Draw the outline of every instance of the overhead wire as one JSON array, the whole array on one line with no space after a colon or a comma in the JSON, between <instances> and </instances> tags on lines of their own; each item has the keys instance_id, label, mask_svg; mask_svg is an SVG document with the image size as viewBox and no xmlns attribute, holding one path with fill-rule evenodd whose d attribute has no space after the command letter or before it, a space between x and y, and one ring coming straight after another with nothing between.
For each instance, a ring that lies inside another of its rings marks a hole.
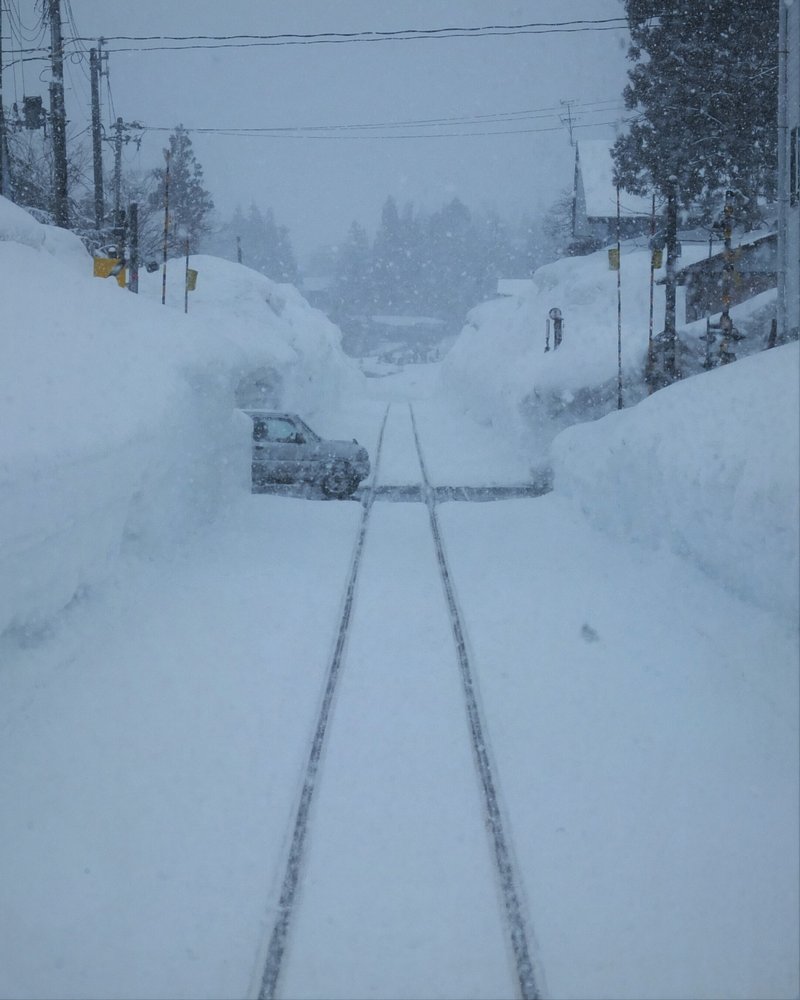
<instances>
[{"instance_id":1,"label":"overhead wire","mask_svg":"<svg viewBox=\"0 0 800 1000\"><path fill-rule=\"evenodd\" d=\"M387 30L378 29L347 32L325 32L257 34L207 35L158 35L140 36L128 35L106 36L108 41L225 41L248 40L295 40L312 41L329 39L340 40L358 40L368 37L383 38L409 36L415 37L446 36L454 32L470 35L478 35L495 31L516 31L539 29L545 31L564 29L594 30L599 26L617 23L622 27L627 26L627 16L621 15L613 18L593 19L582 19L558 22L532 22L517 24L495 24L475 26L448 26L437 28L414 28Z\"/></svg>"},{"instance_id":2,"label":"overhead wire","mask_svg":"<svg viewBox=\"0 0 800 1000\"><path fill-rule=\"evenodd\" d=\"M186 127L185 132L200 135L221 135L232 137L276 139L337 140L364 140L371 139L392 140L442 138L457 138L477 136L514 135L562 131L563 125L559 125L522 129L500 129L484 131L438 132L357 135L349 134L319 134L300 131L274 131L258 129L208 128L204 127L196 128ZM629 118L580 124L573 124L573 129L596 127L629 123L641 116L633 116ZM141 125L142 131L157 132L173 132L175 127Z\"/></svg>"}]
</instances>

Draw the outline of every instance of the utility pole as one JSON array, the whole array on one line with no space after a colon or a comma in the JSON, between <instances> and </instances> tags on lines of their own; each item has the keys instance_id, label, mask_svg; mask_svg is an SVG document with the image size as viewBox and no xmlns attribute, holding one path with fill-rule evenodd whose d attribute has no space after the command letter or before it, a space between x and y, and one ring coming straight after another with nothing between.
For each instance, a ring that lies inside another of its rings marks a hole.
<instances>
[{"instance_id":1,"label":"utility pole","mask_svg":"<svg viewBox=\"0 0 800 1000\"><path fill-rule=\"evenodd\" d=\"M2 84L3 57L2 42L2 4L0 1L0 196L6 196L8 188L7 150L6 127L3 105Z\"/></svg>"},{"instance_id":2,"label":"utility pole","mask_svg":"<svg viewBox=\"0 0 800 1000\"><path fill-rule=\"evenodd\" d=\"M102 40L98 40L98 48L90 49L90 67L92 114L92 137L93 151L95 227L99 232L103 227L105 214L104 201L102 161L102 142L99 93L99 80L101 59L100 50Z\"/></svg>"},{"instance_id":3,"label":"utility pole","mask_svg":"<svg viewBox=\"0 0 800 1000\"><path fill-rule=\"evenodd\" d=\"M573 137L573 129L572 108L576 101L571 99L572 100L561 100L560 104L566 108L566 115L560 116L560 121L568 126L569 137L571 146L575 145Z\"/></svg>"},{"instance_id":4,"label":"utility pole","mask_svg":"<svg viewBox=\"0 0 800 1000\"><path fill-rule=\"evenodd\" d=\"M133 139L138 145L142 137L133 137L127 134L131 129L141 129L142 125L138 121L126 122L119 116L111 127L115 134L113 139L114 151L114 225L120 227L124 213L121 206L121 168L122 146Z\"/></svg>"},{"instance_id":5,"label":"utility pole","mask_svg":"<svg viewBox=\"0 0 800 1000\"><path fill-rule=\"evenodd\" d=\"M54 162L54 208L55 224L62 228L68 228L69 223L66 136L66 116L64 95L63 44L61 29L60 0L47 0L51 32L51 47L52 79L50 86L50 109Z\"/></svg>"},{"instance_id":6,"label":"utility pole","mask_svg":"<svg viewBox=\"0 0 800 1000\"><path fill-rule=\"evenodd\" d=\"M123 133L125 129L125 125L122 118L118 117L115 123L112 127L115 132L114 147L115 158L114 177L114 225L119 227L121 214L121 157L123 138Z\"/></svg>"}]
</instances>

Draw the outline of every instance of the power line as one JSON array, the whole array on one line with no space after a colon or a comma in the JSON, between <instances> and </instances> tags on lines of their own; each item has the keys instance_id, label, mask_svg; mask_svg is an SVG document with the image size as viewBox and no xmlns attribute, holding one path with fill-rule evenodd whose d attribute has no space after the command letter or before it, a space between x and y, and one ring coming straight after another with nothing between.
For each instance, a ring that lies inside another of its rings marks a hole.
<instances>
[{"instance_id":1,"label":"power line","mask_svg":"<svg viewBox=\"0 0 800 1000\"><path fill-rule=\"evenodd\" d=\"M566 33L627 30L628 24L625 15L613 18L576 20L557 22L532 22L512 25L496 24L476 26L452 26L438 28L358 31L344 32L212 35L155 35L141 36L127 35L105 36L105 42L140 42L148 45L107 47L110 52L178 51L187 50L233 48L237 49L279 45L300 45L366 43L384 41L406 41L480 37L503 37L513 35ZM64 40L64 44L75 45L85 53L85 43L95 41L90 37L76 34ZM12 50L8 55L19 56L45 51L42 46L25 49ZM173 42L181 44L148 44Z\"/></svg>"},{"instance_id":2,"label":"power line","mask_svg":"<svg viewBox=\"0 0 800 1000\"><path fill-rule=\"evenodd\" d=\"M452 37L453 33L460 35L480 35L493 32L517 32L540 30L544 32L563 30L597 30L603 26L612 25L611 30L627 27L627 16L619 16L605 19L584 19L556 22L533 22L518 24L495 24L476 26L451 26L436 28L414 28L390 30L363 30L350 32L283 33L273 34L195 35L160 35L138 36L126 35L106 36L106 41L173 41L177 42L200 41L227 42L248 41L295 41L312 43L330 41L358 41L370 39L429 37ZM76 37L73 41L89 41L92 39Z\"/></svg>"},{"instance_id":3,"label":"power line","mask_svg":"<svg viewBox=\"0 0 800 1000\"><path fill-rule=\"evenodd\" d=\"M482 131L467 131L442 133L430 132L423 133L354 135L349 133L343 134L320 134L305 132L299 129L292 131L276 131L265 129L229 128L193 128L185 127L185 132L201 135L221 135L229 137L243 137L273 139L341 140L353 140L386 139L391 140L441 138L458 138L465 137L527 134L560 131L561 125L535 128ZM626 119L573 125L573 129L596 127L628 123L642 116L633 116ZM173 132L175 127L141 125L142 130L152 132Z\"/></svg>"},{"instance_id":4,"label":"power line","mask_svg":"<svg viewBox=\"0 0 800 1000\"><path fill-rule=\"evenodd\" d=\"M527 120L554 118L559 110L556 106L474 115L465 115L427 119L419 119L361 123L339 123L323 125L263 126L248 127L230 126L219 130L234 133L239 132L273 134L307 132L366 131L385 128L396 129L413 127L426 128L481 124L485 125L511 123ZM602 114L624 109L618 98L590 102L580 105L589 114ZM573 101L573 106L579 102Z\"/></svg>"}]
</instances>

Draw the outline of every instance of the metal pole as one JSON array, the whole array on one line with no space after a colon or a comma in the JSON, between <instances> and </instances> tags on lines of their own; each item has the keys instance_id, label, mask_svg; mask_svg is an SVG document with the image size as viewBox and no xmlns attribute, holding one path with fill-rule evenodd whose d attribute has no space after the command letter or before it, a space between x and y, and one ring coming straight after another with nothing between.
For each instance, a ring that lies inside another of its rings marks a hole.
<instances>
[{"instance_id":1,"label":"metal pole","mask_svg":"<svg viewBox=\"0 0 800 1000\"><path fill-rule=\"evenodd\" d=\"M732 321L729 314L730 309L732 280L734 266L733 262L732 239L733 191L727 190L724 209L724 254L722 296L722 313L720 318L721 340L719 351L720 363L724 364L735 359L735 355L729 350L730 337L732 330Z\"/></svg>"},{"instance_id":2,"label":"metal pole","mask_svg":"<svg viewBox=\"0 0 800 1000\"><path fill-rule=\"evenodd\" d=\"M92 48L90 54L91 99L92 109L92 133L93 153L95 225L97 230L101 230L104 223L104 195L103 186L101 130L99 88L99 74L100 60L98 49Z\"/></svg>"},{"instance_id":3,"label":"metal pole","mask_svg":"<svg viewBox=\"0 0 800 1000\"><path fill-rule=\"evenodd\" d=\"M188 314L188 307L189 275L189 241L188 237L185 241L185 271L184 312Z\"/></svg>"},{"instance_id":4,"label":"metal pole","mask_svg":"<svg viewBox=\"0 0 800 1000\"><path fill-rule=\"evenodd\" d=\"M620 188L617 184L616 189L616 232L617 240L616 244L617 254L617 304L618 338L617 348L618 358L618 382L617 409L623 409L622 386L622 355L621 332L621 246L620 231L621 227L620 216Z\"/></svg>"},{"instance_id":5,"label":"metal pole","mask_svg":"<svg viewBox=\"0 0 800 1000\"><path fill-rule=\"evenodd\" d=\"M138 214L138 203L130 203L128 212L130 235L129 290L134 293L138 294L139 262L139 237Z\"/></svg>"},{"instance_id":6,"label":"metal pole","mask_svg":"<svg viewBox=\"0 0 800 1000\"><path fill-rule=\"evenodd\" d=\"M169 215L169 192L170 170L170 151L166 149L165 154L166 162L165 179L164 202L164 231L163 254L162 285L162 305L165 304L166 298L167 265L168 247Z\"/></svg>"},{"instance_id":7,"label":"metal pole","mask_svg":"<svg viewBox=\"0 0 800 1000\"><path fill-rule=\"evenodd\" d=\"M654 388L653 383L654 350L653 339L654 317L654 270L656 221L655 208L656 199L655 192L652 196L651 218L650 265L648 346L645 378L648 394L652 394Z\"/></svg>"},{"instance_id":8,"label":"metal pole","mask_svg":"<svg viewBox=\"0 0 800 1000\"><path fill-rule=\"evenodd\" d=\"M123 133L125 126L122 118L118 117L113 127L115 131L115 158L114 181L114 223L116 227L120 227L121 211L121 158L123 137Z\"/></svg>"},{"instance_id":9,"label":"metal pole","mask_svg":"<svg viewBox=\"0 0 800 1000\"><path fill-rule=\"evenodd\" d=\"M671 177L668 189L667 206L666 247L667 254L665 284L665 297L664 360L663 371L664 383L669 384L678 378L676 319L676 271L677 249L677 193L675 179Z\"/></svg>"},{"instance_id":10,"label":"metal pole","mask_svg":"<svg viewBox=\"0 0 800 1000\"><path fill-rule=\"evenodd\" d=\"M68 200L68 184L66 142L66 117L64 95L63 56L63 44L61 30L60 0L49 0L49 15L51 30L51 55L53 79L50 85L50 96L54 166L54 208L55 224L62 228L67 228L69 223Z\"/></svg>"},{"instance_id":11,"label":"metal pole","mask_svg":"<svg viewBox=\"0 0 800 1000\"><path fill-rule=\"evenodd\" d=\"M710 370L714 367L711 348L715 337L711 327L711 262L713 254L713 231L709 236L706 295L706 329L704 370Z\"/></svg>"},{"instance_id":12,"label":"metal pole","mask_svg":"<svg viewBox=\"0 0 800 1000\"><path fill-rule=\"evenodd\" d=\"M236 239L237 245L237 262L241 264L242 262L242 258L241 237L237 235Z\"/></svg>"}]
</instances>

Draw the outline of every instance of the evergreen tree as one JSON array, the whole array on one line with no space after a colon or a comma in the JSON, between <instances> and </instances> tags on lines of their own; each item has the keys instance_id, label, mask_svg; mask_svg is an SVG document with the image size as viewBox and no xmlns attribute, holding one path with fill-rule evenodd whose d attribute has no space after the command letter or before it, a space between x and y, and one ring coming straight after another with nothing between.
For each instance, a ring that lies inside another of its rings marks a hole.
<instances>
[{"instance_id":1,"label":"evergreen tree","mask_svg":"<svg viewBox=\"0 0 800 1000\"><path fill-rule=\"evenodd\" d=\"M391 313L401 311L404 296L401 284L403 250L400 217L394 197L388 196L383 206L380 225L377 232L373 246L372 279L376 306Z\"/></svg>"},{"instance_id":2,"label":"evergreen tree","mask_svg":"<svg viewBox=\"0 0 800 1000\"><path fill-rule=\"evenodd\" d=\"M481 282L476 278L474 264L474 234L470 212L464 204L456 197L429 218L428 236L430 268L427 272L432 280L428 290L429 299L435 310L436 315L460 319L469 308L481 300L482 296Z\"/></svg>"},{"instance_id":3,"label":"evergreen tree","mask_svg":"<svg viewBox=\"0 0 800 1000\"><path fill-rule=\"evenodd\" d=\"M358 222L354 221L351 226L346 239L339 250L334 276L334 311L337 317L362 315L370 310L372 297L371 280L372 276L371 255L369 241L366 231Z\"/></svg>"},{"instance_id":4,"label":"evergreen tree","mask_svg":"<svg viewBox=\"0 0 800 1000\"><path fill-rule=\"evenodd\" d=\"M265 259L262 271L275 281L297 284L299 279L299 273L289 234L288 228L275 222L273 210L269 208L263 222L263 252Z\"/></svg>"},{"instance_id":5,"label":"evergreen tree","mask_svg":"<svg viewBox=\"0 0 800 1000\"><path fill-rule=\"evenodd\" d=\"M738 215L749 226L757 221L757 196L774 196L777 137L777 0L666 0L625 0L631 36L628 58L634 62L624 94L627 107L640 113L627 134L617 140L613 153L620 183L628 190L643 194L651 184L666 197L673 191L679 205L686 207L704 201L719 211L726 190L734 191Z\"/></svg>"},{"instance_id":6,"label":"evergreen tree","mask_svg":"<svg viewBox=\"0 0 800 1000\"><path fill-rule=\"evenodd\" d=\"M232 217L216 228L203 245L207 252L231 260L237 260L240 251L243 264L279 282L298 283L299 273L289 234L288 227L276 224L272 208L263 214L254 202L246 215L238 205Z\"/></svg>"},{"instance_id":7,"label":"evergreen tree","mask_svg":"<svg viewBox=\"0 0 800 1000\"><path fill-rule=\"evenodd\" d=\"M214 207L212 197L203 185L203 170L194 153L188 131L179 124L169 139L169 151L170 155L169 208L170 222L168 234L168 248L172 253L179 254L183 252L188 238L190 252L197 253L200 243L210 230L210 214ZM152 172L157 184L155 192L151 195L150 204L153 208L164 207L166 167L158 167Z\"/></svg>"}]
</instances>

